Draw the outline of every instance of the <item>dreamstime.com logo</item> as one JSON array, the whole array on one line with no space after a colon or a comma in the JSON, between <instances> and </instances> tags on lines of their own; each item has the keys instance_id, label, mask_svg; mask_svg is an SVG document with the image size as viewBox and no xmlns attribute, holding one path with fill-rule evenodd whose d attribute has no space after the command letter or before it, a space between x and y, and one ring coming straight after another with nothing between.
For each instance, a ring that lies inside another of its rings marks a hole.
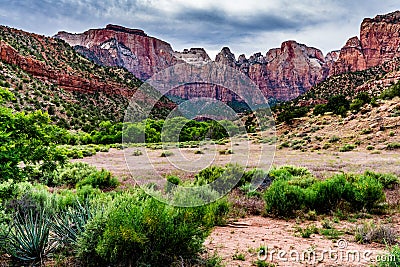
<instances>
[{"instance_id":1,"label":"dreamstime.com logo","mask_svg":"<svg viewBox=\"0 0 400 267\"><path fill-rule=\"evenodd\" d=\"M151 144L147 144L140 163L146 171L137 172L138 158L132 155L132 150L125 149L124 154L127 165L137 184L147 193L161 201L175 206L190 207L203 205L217 200L225 195L235 186L242 176L245 168L258 168L262 162L263 168L268 169L272 164L275 152L275 142L271 143L259 142L255 145L248 132L248 126L239 114L223 98L228 95L233 96L242 106L246 106L256 124L251 134L254 138L254 129L259 140L275 140L275 124L266 98L256 84L248 77L241 72L229 66L213 62L198 66L186 63L174 65L155 74L139 88L131 99L124 117L123 143L127 145L133 142L144 144L150 134L161 134L161 144L163 151L172 150L173 156L166 156L167 162L160 162L160 157L155 157L150 148ZM179 123L183 116L187 120L211 120L223 127L229 136L229 143L223 146L227 151L231 151L235 148L240 147L235 153L219 154L221 147L219 143L208 138L201 140L200 145L204 149L194 158L178 145L180 133L185 125ZM171 183L165 177L166 169L170 173L176 173L182 177L192 177L201 170L213 165L222 165L231 163L241 165L244 169L240 172L226 171L211 183L203 185L196 185L184 186ZM190 100L180 100L176 106L163 116L164 122L162 129L156 133L138 130L137 125L142 125L145 120L152 117L162 105L166 106L165 97L170 95L175 90L186 92L192 92ZM251 180L252 188L256 188L263 182L264 178L256 175ZM211 92L205 98L203 92ZM236 128L232 131L232 122ZM202 97L193 98L194 94Z\"/></svg>"},{"instance_id":2,"label":"dreamstime.com logo","mask_svg":"<svg viewBox=\"0 0 400 267\"><path fill-rule=\"evenodd\" d=\"M339 239L336 244L336 248L322 249L311 248L301 251L296 249L286 250L270 249L265 245L261 246L261 249L258 251L257 256L258 260L263 261L285 263L300 263L315 264L323 262L332 262L341 266L341 264L362 263L392 262L396 262L395 255L378 255L369 250L363 250L363 251L348 249L348 242L344 239Z\"/></svg>"}]
</instances>

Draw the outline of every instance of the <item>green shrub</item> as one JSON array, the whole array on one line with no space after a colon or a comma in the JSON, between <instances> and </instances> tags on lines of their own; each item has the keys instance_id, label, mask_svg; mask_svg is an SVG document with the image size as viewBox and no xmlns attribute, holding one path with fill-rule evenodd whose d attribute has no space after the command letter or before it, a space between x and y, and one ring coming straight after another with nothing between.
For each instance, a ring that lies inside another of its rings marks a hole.
<instances>
[{"instance_id":1,"label":"green shrub","mask_svg":"<svg viewBox=\"0 0 400 267\"><path fill-rule=\"evenodd\" d=\"M295 176L300 177L306 177L311 176L311 175L310 171L306 168L302 167L298 167L287 165L288 166L284 166L277 168L271 170L268 175L274 179L292 179L294 175Z\"/></svg>"},{"instance_id":2,"label":"green shrub","mask_svg":"<svg viewBox=\"0 0 400 267\"><path fill-rule=\"evenodd\" d=\"M295 215L297 211L309 212L314 210L319 213L328 214L340 208L347 210L358 211L365 209L369 211L376 209L382 209L381 205L385 199L385 195L383 191L383 187L379 180L380 179L387 182L388 186L392 185L396 182L392 176L375 174L355 175L337 175L322 181L317 179L306 173L303 173L304 176L293 176L287 170L281 169L270 171L270 176L273 180L272 184L264 193L265 204L267 213L278 216L282 216L289 217Z\"/></svg>"},{"instance_id":3,"label":"green shrub","mask_svg":"<svg viewBox=\"0 0 400 267\"><path fill-rule=\"evenodd\" d=\"M263 170L259 169L253 169L251 170L243 173L243 174L236 186L236 187L240 187L245 185L251 182L253 182L257 183L263 181L268 175L268 173Z\"/></svg>"},{"instance_id":4,"label":"green shrub","mask_svg":"<svg viewBox=\"0 0 400 267\"><path fill-rule=\"evenodd\" d=\"M302 238L310 238L312 234L317 234L318 232L318 228L314 225L310 225L305 228L301 228L301 227L296 228L296 232L298 232Z\"/></svg>"},{"instance_id":5,"label":"green shrub","mask_svg":"<svg viewBox=\"0 0 400 267\"><path fill-rule=\"evenodd\" d=\"M115 199L106 212L96 216L87 224L85 232L78 241L78 257L87 265L96 265L100 263L104 265L165 266L169 265L178 259L185 260L196 259L202 250L204 240L208 234L213 222L210 222L210 218L214 218L216 214L211 212L210 205L194 208L176 208L161 203L140 192L131 194L123 194Z\"/></svg>"},{"instance_id":6,"label":"green shrub","mask_svg":"<svg viewBox=\"0 0 400 267\"><path fill-rule=\"evenodd\" d=\"M142 151L140 150L136 150L131 154L134 156L139 156L143 155Z\"/></svg>"},{"instance_id":7,"label":"green shrub","mask_svg":"<svg viewBox=\"0 0 400 267\"><path fill-rule=\"evenodd\" d=\"M225 168L218 166L212 165L212 166L205 168L195 175L195 184L199 186L200 186L212 183L213 182L217 179L221 177L221 176L225 170Z\"/></svg>"},{"instance_id":8,"label":"green shrub","mask_svg":"<svg viewBox=\"0 0 400 267\"><path fill-rule=\"evenodd\" d=\"M386 149L391 150L400 149L400 143L396 142L392 142L394 143L389 143L386 147Z\"/></svg>"},{"instance_id":9,"label":"green shrub","mask_svg":"<svg viewBox=\"0 0 400 267\"><path fill-rule=\"evenodd\" d=\"M326 111L327 112L328 111L326 105L324 104L318 104L314 107L313 114L316 115L324 115Z\"/></svg>"},{"instance_id":10,"label":"green shrub","mask_svg":"<svg viewBox=\"0 0 400 267\"><path fill-rule=\"evenodd\" d=\"M363 174L366 176L369 176L374 178L380 182L384 188L388 188L389 189L393 188L400 183L399 179L396 175L392 174L388 174L376 173L371 171L367 171Z\"/></svg>"},{"instance_id":11,"label":"green shrub","mask_svg":"<svg viewBox=\"0 0 400 267\"><path fill-rule=\"evenodd\" d=\"M333 210L338 206L342 199L345 188L347 183L346 179L342 176L338 176L322 181L315 182L310 188L307 193L308 200L309 204L308 205L313 208L320 213L327 213Z\"/></svg>"},{"instance_id":12,"label":"green shrub","mask_svg":"<svg viewBox=\"0 0 400 267\"><path fill-rule=\"evenodd\" d=\"M399 245L395 245L389 250L389 254L385 255L381 255L381 260L379 263L379 267L396 267L400 266L400 247Z\"/></svg>"},{"instance_id":13,"label":"green shrub","mask_svg":"<svg viewBox=\"0 0 400 267\"><path fill-rule=\"evenodd\" d=\"M372 133L373 130L370 128L366 128L368 129L363 129L361 132L362 135L368 134Z\"/></svg>"},{"instance_id":14,"label":"green shrub","mask_svg":"<svg viewBox=\"0 0 400 267\"><path fill-rule=\"evenodd\" d=\"M295 214L296 211L304 208L304 204L306 196L303 189L298 186L288 185L287 181L281 180L275 180L265 193L264 196L267 214L268 213L278 216L285 216L289 217Z\"/></svg>"},{"instance_id":15,"label":"green shrub","mask_svg":"<svg viewBox=\"0 0 400 267\"><path fill-rule=\"evenodd\" d=\"M340 141L340 138L337 136L332 136L329 140L328 142L331 143L335 143Z\"/></svg>"},{"instance_id":16,"label":"green shrub","mask_svg":"<svg viewBox=\"0 0 400 267\"><path fill-rule=\"evenodd\" d=\"M94 188L104 189L117 187L119 184L118 180L114 177L113 176L109 171L102 169L101 171L97 171L93 172L83 179L78 182L77 181L76 187L79 188L88 185L92 186Z\"/></svg>"},{"instance_id":17,"label":"green shrub","mask_svg":"<svg viewBox=\"0 0 400 267\"><path fill-rule=\"evenodd\" d=\"M397 83L393 85L387 89L383 91L379 97L382 99L392 99L397 96L400 96L400 84L398 81Z\"/></svg>"},{"instance_id":18,"label":"green shrub","mask_svg":"<svg viewBox=\"0 0 400 267\"><path fill-rule=\"evenodd\" d=\"M64 166L57 169L53 176L54 182L53 180L54 185L63 185L74 186L80 181L84 179L94 173L98 172L98 171L95 167L88 165L90 164L80 162L76 162L74 163L69 163Z\"/></svg>"},{"instance_id":19,"label":"green shrub","mask_svg":"<svg viewBox=\"0 0 400 267\"><path fill-rule=\"evenodd\" d=\"M335 114L345 116L348 109L349 109L350 105L349 101L348 101L344 95L336 95L330 98L329 99L327 105L326 103L327 110L332 112Z\"/></svg>"},{"instance_id":20,"label":"green shrub","mask_svg":"<svg viewBox=\"0 0 400 267\"><path fill-rule=\"evenodd\" d=\"M348 152L354 150L356 146L352 144L347 144L343 145L343 146L339 148L339 152Z\"/></svg>"},{"instance_id":21,"label":"green shrub","mask_svg":"<svg viewBox=\"0 0 400 267\"><path fill-rule=\"evenodd\" d=\"M358 99L362 101L366 104L371 103L372 99L370 95L366 92L360 92L356 95L355 99Z\"/></svg>"},{"instance_id":22,"label":"green shrub","mask_svg":"<svg viewBox=\"0 0 400 267\"><path fill-rule=\"evenodd\" d=\"M335 240L339 239L340 236L343 235L343 232L336 229L321 229L319 233L329 239L333 239Z\"/></svg>"},{"instance_id":23,"label":"green shrub","mask_svg":"<svg viewBox=\"0 0 400 267\"><path fill-rule=\"evenodd\" d=\"M225 150L220 150L219 153L221 155L227 155L235 153L231 150L229 149L223 149Z\"/></svg>"},{"instance_id":24,"label":"green shrub","mask_svg":"<svg viewBox=\"0 0 400 267\"><path fill-rule=\"evenodd\" d=\"M167 177L167 181L165 191L167 192L171 192L174 187L181 184L181 181L179 177L174 175L168 175Z\"/></svg>"},{"instance_id":25,"label":"green shrub","mask_svg":"<svg viewBox=\"0 0 400 267\"><path fill-rule=\"evenodd\" d=\"M352 197L348 201L354 206L359 209L366 208L364 209L370 210L376 206L376 205L385 200L385 195L383 191L383 186L378 180L370 176L360 175L356 181L349 186L347 190L352 193Z\"/></svg>"},{"instance_id":26,"label":"green shrub","mask_svg":"<svg viewBox=\"0 0 400 267\"><path fill-rule=\"evenodd\" d=\"M160 156L163 157L168 157L173 155L173 152L171 151L163 151Z\"/></svg>"},{"instance_id":27,"label":"green shrub","mask_svg":"<svg viewBox=\"0 0 400 267\"><path fill-rule=\"evenodd\" d=\"M354 99L351 103L349 107L350 110L353 111L358 112L362 107L365 103L363 100L359 99Z\"/></svg>"}]
</instances>

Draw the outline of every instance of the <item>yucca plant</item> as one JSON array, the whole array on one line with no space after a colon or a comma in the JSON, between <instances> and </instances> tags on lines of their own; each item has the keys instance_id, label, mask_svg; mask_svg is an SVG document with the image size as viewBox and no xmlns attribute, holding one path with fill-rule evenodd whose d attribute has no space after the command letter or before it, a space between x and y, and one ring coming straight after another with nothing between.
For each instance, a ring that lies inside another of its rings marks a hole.
<instances>
[{"instance_id":1,"label":"yucca plant","mask_svg":"<svg viewBox=\"0 0 400 267\"><path fill-rule=\"evenodd\" d=\"M8 245L8 253L12 255L14 259L24 262L34 263L43 261L55 248L55 244L49 240L50 227L45 210L35 214L33 211L28 211L25 215L18 213L15 216L13 221L10 226L9 236L7 237Z\"/></svg>"},{"instance_id":2,"label":"yucca plant","mask_svg":"<svg viewBox=\"0 0 400 267\"><path fill-rule=\"evenodd\" d=\"M81 205L78 200L78 203L75 207L71 207L56 214L52 216L49 222L51 226L52 233L54 234L54 238L58 243L68 247L76 243L78 237L84 230L86 224L92 216L91 210L87 201L85 205Z\"/></svg>"}]
</instances>

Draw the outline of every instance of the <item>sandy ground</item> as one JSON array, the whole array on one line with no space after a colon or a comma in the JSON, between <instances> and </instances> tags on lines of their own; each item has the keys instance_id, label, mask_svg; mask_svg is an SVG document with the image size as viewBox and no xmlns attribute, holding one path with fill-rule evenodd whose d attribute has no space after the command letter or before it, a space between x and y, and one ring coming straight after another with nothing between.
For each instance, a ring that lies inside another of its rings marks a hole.
<instances>
[{"instance_id":1,"label":"sandy ground","mask_svg":"<svg viewBox=\"0 0 400 267\"><path fill-rule=\"evenodd\" d=\"M212 145L206 145L199 148L166 148L174 154L169 157L160 157L163 150L158 149L154 150L142 147L136 148L129 148L124 150L110 149L109 153L99 152L94 156L74 161L83 161L93 165L99 168L104 168L109 170L119 177L124 177L129 180L134 173L135 178L143 175L156 173L163 175L167 173L171 173L189 177L194 175L197 171L212 164L222 166L228 163L238 163L249 168L257 167L268 170L272 166L291 165L308 167L317 177L324 177L334 174L332 173L351 172L359 173L369 170L386 173L393 173L400 176L400 153L395 150L392 151L382 150L380 154L376 154L366 151L355 151L345 152L323 151L306 152L296 151L289 149L278 149L274 152L274 147L266 145L263 149L260 144L251 144L251 149L243 145L243 140L238 146L220 145L215 147ZM234 155L220 155L218 152L225 149L233 149ZM136 150L142 151L143 155L137 156L132 156L132 152ZM198 155L194 153L200 149L204 154Z\"/></svg>"},{"instance_id":2,"label":"sandy ground","mask_svg":"<svg viewBox=\"0 0 400 267\"><path fill-rule=\"evenodd\" d=\"M245 140L240 140L230 145L219 145L207 144L197 148L184 148L168 147L164 150L172 151L173 155L166 157L161 157L162 149L153 150L142 147L122 150L112 149L107 153L98 153L94 156L78 160L112 171L116 175L126 184L135 184L135 179L147 177L156 181L163 180L165 174L177 174L184 178L190 179L199 170L209 165L222 165L238 162L250 168L256 167L268 169L272 166L279 166L287 164L306 167L319 177L327 177L334 173L347 172L354 172L359 173L369 170L380 172L389 172L400 175L400 152L382 150L380 154L372 154L367 151L354 151L342 153L331 151L300 152L285 148L275 152L273 146L268 145L261 148L261 144L249 143ZM319 234L314 234L309 238L301 238L295 231L296 227L304 228L308 225L314 224L321 229L321 222L317 221L300 222L295 220L288 221L270 218L258 217L249 217L238 221L235 225L215 228L205 243L209 255L216 254L222 258L225 266L253 266L258 259L268 262L272 262L277 266L370 266L378 256L385 254L385 245L377 244L360 245L354 241L354 228L363 222L350 223L344 220L334 225L335 229L341 230L346 233L339 238L344 238L345 247L338 247L337 240L331 240ZM375 218L381 222L390 219L391 223L400 233L400 215ZM258 258L257 253L261 245L269 248L267 255ZM235 154L229 155L220 155L219 150L232 149ZM283 251L290 254L283 255L283 259L278 259L278 251ZM139 156L131 156L135 150L139 150L144 154ZM316 256L307 256L308 251L314 251ZM354 258L352 252L357 252L358 258ZM204 154L194 154L200 149ZM295 250L300 255L298 260ZM275 254L271 254L272 250L276 250ZM368 253L365 258L363 253ZM395 194L397 201L398 193Z\"/></svg>"},{"instance_id":3,"label":"sandy ground","mask_svg":"<svg viewBox=\"0 0 400 267\"><path fill-rule=\"evenodd\" d=\"M309 238L303 238L296 234L296 227L300 227L304 228L309 225L314 225L321 229L321 222L308 221L299 223L294 220L289 221L260 217L250 217L239 220L239 225L220 227L216 227L205 243L209 254L215 253L221 257L226 266L253 266L257 260L273 263L277 266L369 266L379 260L381 255L385 255L385 245L375 243L369 244L359 244L355 242L352 234L357 223L350 223L346 221L341 221L332 225L337 229L346 233L337 240L332 240L318 234L314 234ZM399 230L399 215L391 219L394 226ZM265 255L259 253L261 245L268 249ZM311 250L316 254L309 254ZM237 259L240 254L243 258ZM380 222L385 219L379 218Z\"/></svg>"}]
</instances>

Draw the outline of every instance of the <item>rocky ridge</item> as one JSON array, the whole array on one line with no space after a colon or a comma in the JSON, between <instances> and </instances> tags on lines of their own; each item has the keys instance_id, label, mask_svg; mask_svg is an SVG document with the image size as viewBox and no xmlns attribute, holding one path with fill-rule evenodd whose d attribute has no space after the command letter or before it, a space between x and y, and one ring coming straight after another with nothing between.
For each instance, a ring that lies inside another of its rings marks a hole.
<instances>
[{"instance_id":1,"label":"rocky ridge","mask_svg":"<svg viewBox=\"0 0 400 267\"><path fill-rule=\"evenodd\" d=\"M224 47L216 57L215 62L227 65L243 72L257 84L266 97L281 100L289 100L295 98L311 89L312 87L331 76L347 72L359 71L380 65L400 55L400 10L386 15L379 15L374 18L365 18L361 24L359 37L351 37L341 50L329 52L325 57L320 50L292 41L283 42L280 48L270 49L265 55L261 53L255 53L248 58L244 55L240 55L237 59L228 47ZM180 52L173 51L171 45L156 38L148 36L141 30L129 29L114 25L109 25L104 29L90 30L80 34L59 33L54 37L62 39L74 46L77 51L99 64L110 66L123 66L142 80L150 77L158 71L182 62L200 65L212 61L203 48L194 48ZM208 90L216 90L211 86L207 88L203 86L200 93L192 90L176 90L177 97L187 98L191 97L190 91L196 96L201 95ZM233 98L226 97L227 102ZM216 94L209 91L208 95Z\"/></svg>"}]
</instances>

